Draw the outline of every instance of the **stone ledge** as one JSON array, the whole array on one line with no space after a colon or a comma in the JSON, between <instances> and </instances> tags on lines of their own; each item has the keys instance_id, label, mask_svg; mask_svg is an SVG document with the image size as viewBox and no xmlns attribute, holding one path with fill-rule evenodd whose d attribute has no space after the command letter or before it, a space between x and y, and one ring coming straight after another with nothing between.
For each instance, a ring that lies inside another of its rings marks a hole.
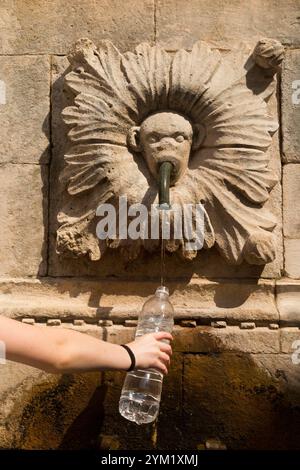
<instances>
[{"instance_id":1,"label":"stone ledge","mask_svg":"<svg viewBox=\"0 0 300 470\"><path fill-rule=\"evenodd\" d=\"M118 280L85 280L78 278L55 278L23 279L0 279L0 314L15 318L21 318L25 317L45 319L52 318L68 321L76 319L84 319L89 321L126 319L136 319L146 298L154 293L158 283L150 282L130 282ZM279 320L275 302L275 282L267 280L253 281L224 280L214 281L199 279L193 279L187 284L172 282L168 283L175 312L175 319L198 319L202 322L209 323L213 320L224 320L235 323L251 321L260 324L264 322L275 322Z\"/></svg>"},{"instance_id":2,"label":"stone ledge","mask_svg":"<svg viewBox=\"0 0 300 470\"><path fill-rule=\"evenodd\" d=\"M276 282L276 296L277 306L279 314L280 323L288 325L300 325L300 280L282 279Z\"/></svg>"}]
</instances>

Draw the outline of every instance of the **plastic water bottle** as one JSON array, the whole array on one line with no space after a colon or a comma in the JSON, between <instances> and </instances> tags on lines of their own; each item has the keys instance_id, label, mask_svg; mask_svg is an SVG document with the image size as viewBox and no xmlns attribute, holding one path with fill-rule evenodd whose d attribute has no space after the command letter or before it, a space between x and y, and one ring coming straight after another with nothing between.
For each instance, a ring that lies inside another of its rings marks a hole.
<instances>
[{"instance_id":1,"label":"plastic water bottle","mask_svg":"<svg viewBox=\"0 0 300 470\"><path fill-rule=\"evenodd\" d=\"M163 376L159 370L155 369L142 370L137 368L127 373L122 390L119 405L119 412L125 418L138 424L144 424L149 423L155 420L158 414L160 404ZM160 286L152 297L144 304L141 312L139 318L135 338L150 333L164 331L171 333L174 325L174 310L172 305L169 300L169 292L166 287ZM162 341L169 343L168 339Z\"/></svg>"}]
</instances>

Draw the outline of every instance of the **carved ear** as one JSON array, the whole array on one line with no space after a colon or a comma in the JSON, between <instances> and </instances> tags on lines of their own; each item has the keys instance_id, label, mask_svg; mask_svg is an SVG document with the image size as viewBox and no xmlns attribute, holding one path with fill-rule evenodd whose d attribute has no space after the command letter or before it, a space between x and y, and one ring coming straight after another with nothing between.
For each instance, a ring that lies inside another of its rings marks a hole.
<instances>
[{"instance_id":1,"label":"carved ear","mask_svg":"<svg viewBox=\"0 0 300 470\"><path fill-rule=\"evenodd\" d=\"M197 150L200 146L204 140L206 133L205 127L201 124L195 124L193 127L193 137L192 148L193 150Z\"/></svg>"},{"instance_id":2,"label":"carved ear","mask_svg":"<svg viewBox=\"0 0 300 470\"><path fill-rule=\"evenodd\" d=\"M128 145L131 149L132 150L136 152L141 152L140 137L140 127L138 126L134 126L129 130L127 138Z\"/></svg>"}]
</instances>

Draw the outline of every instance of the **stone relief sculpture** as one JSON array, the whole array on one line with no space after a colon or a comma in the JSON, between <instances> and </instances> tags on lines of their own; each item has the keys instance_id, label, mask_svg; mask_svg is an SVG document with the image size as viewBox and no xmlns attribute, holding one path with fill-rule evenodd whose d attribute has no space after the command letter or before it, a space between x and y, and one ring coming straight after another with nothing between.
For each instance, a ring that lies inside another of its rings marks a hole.
<instances>
[{"instance_id":1,"label":"stone relief sculpture","mask_svg":"<svg viewBox=\"0 0 300 470\"><path fill-rule=\"evenodd\" d=\"M260 40L246 64L243 55L236 50L222 58L221 54L204 42L197 42L191 52L180 50L172 56L159 47L141 43L134 52L122 54L108 41L102 42L98 48L86 38L77 42L69 58L73 70L66 77L66 85L73 94L73 105L64 108L63 119L70 129L68 134L70 145L65 157L65 166L62 177L70 197L70 203L63 208L59 215L60 228L57 233L57 249L59 253L70 252L76 256L88 255L91 260L99 260L107 248L119 248L128 259L136 258L142 248L153 252L158 248L159 240L125 240L121 239L99 240L96 235L96 210L99 203L110 202L117 206L119 197L126 195L128 204L142 203L149 207L157 201L157 177L159 165L167 158L173 162L170 193L171 204L203 203L205 211L205 250L215 245L230 264L239 264L244 260L252 264L266 264L275 258L275 242L272 234L277 222L264 205L278 178L269 167L268 149L278 125L268 114L266 102L275 89L274 76L283 58L283 47L275 40ZM194 258L198 252L185 251L183 240L171 240L166 243L166 250L178 251L186 258Z\"/></svg>"}]
</instances>

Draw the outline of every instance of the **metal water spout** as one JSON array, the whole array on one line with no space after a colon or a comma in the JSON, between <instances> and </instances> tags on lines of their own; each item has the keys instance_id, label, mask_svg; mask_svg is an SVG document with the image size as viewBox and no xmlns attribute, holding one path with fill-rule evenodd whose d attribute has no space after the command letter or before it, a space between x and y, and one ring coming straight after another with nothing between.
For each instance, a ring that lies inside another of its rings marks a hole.
<instances>
[{"instance_id":1,"label":"metal water spout","mask_svg":"<svg viewBox=\"0 0 300 470\"><path fill-rule=\"evenodd\" d=\"M174 168L172 163L168 161L165 161L160 165L159 170L159 176L158 180L159 186L159 208L167 210L170 209L170 197L169 193L171 173Z\"/></svg>"}]
</instances>

